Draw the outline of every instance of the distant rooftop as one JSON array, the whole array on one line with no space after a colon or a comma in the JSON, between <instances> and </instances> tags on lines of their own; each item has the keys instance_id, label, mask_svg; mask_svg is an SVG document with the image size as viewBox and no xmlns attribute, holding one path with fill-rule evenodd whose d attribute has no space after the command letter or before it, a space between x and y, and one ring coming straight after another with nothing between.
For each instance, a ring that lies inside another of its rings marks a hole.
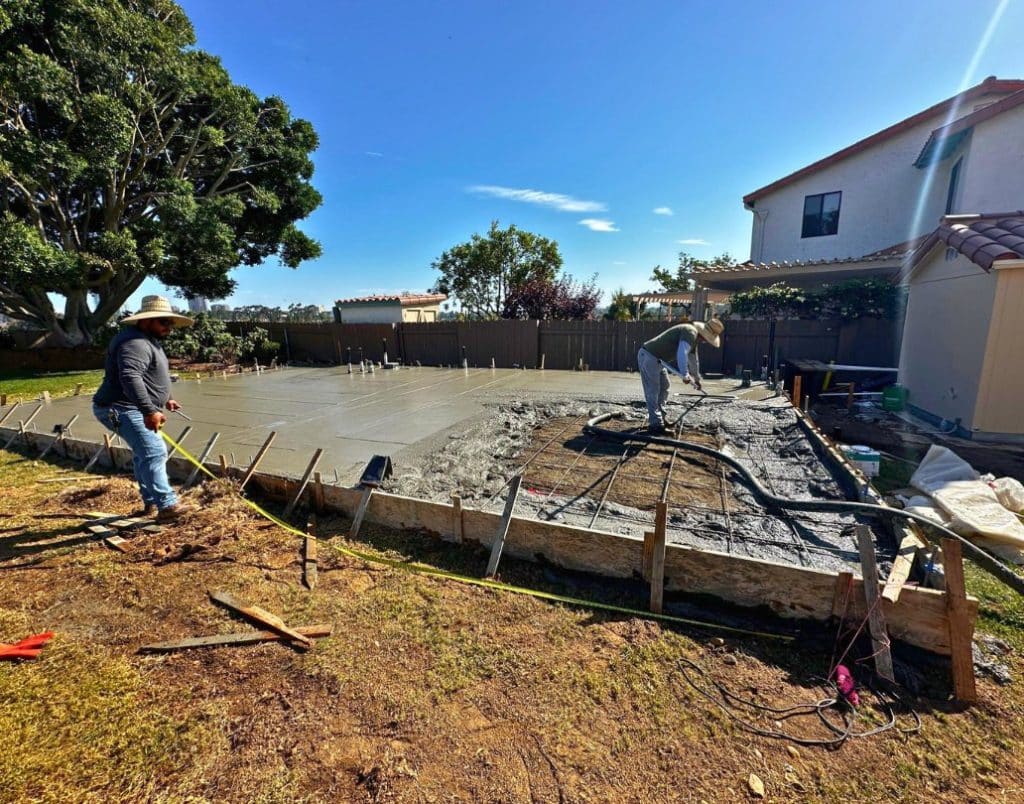
<instances>
[{"instance_id":1,"label":"distant rooftop","mask_svg":"<svg viewBox=\"0 0 1024 804\"><path fill-rule=\"evenodd\" d=\"M428 293L420 294L404 293L403 294L377 295L340 299L336 301L337 306L348 305L385 304L400 303L401 307L438 304L447 300L447 295L440 293Z\"/></svg>"}]
</instances>

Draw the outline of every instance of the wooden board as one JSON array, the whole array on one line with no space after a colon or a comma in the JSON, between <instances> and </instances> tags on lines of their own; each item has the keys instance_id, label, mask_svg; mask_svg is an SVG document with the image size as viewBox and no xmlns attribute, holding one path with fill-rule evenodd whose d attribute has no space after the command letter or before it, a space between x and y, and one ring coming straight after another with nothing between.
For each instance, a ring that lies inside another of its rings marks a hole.
<instances>
[{"instance_id":1,"label":"wooden board","mask_svg":"<svg viewBox=\"0 0 1024 804\"><path fill-rule=\"evenodd\" d=\"M864 525L857 525L856 530L857 543L862 565L865 600L868 610L868 619L874 654L876 670L879 676L891 682L895 681L888 635L886 631L884 615L881 609L879 584L874 541L871 529Z\"/></svg>"},{"instance_id":2,"label":"wooden board","mask_svg":"<svg viewBox=\"0 0 1024 804\"><path fill-rule=\"evenodd\" d=\"M946 584L946 596L949 618L949 632L952 651L951 660L954 689L954 694L957 700L970 704L977 700L974 672L972 643L973 623L968 611L964 579L961 543L953 539L942 539L943 562Z\"/></svg>"},{"instance_id":3,"label":"wooden board","mask_svg":"<svg viewBox=\"0 0 1024 804\"><path fill-rule=\"evenodd\" d=\"M925 543L918 534L916 526L912 526L907 529L907 535L903 538L885 584L882 596L894 603L898 601L904 585L909 577L918 551L926 547Z\"/></svg>"},{"instance_id":4,"label":"wooden board","mask_svg":"<svg viewBox=\"0 0 1024 804\"><path fill-rule=\"evenodd\" d=\"M303 580L308 589L312 590L316 587L318 579L317 541L315 537L307 535L304 539L303 564Z\"/></svg>"},{"instance_id":5,"label":"wooden board","mask_svg":"<svg viewBox=\"0 0 1024 804\"><path fill-rule=\"evenodd\" d=\"M496 533L492 542L492 548L487 567L485 577L493 577L497 572L503 548L511 523L514 509L517 501L523 478L521 474L517 474L511 480L502 516Z\"/></svg>"},{"instance_id":6,"label":"wooden board","mask_svg":"<svg viewBox=\"0 0 1024 804\"><path fill-rule=\"evenodd\" d=\"M226 592L212 591L208 593L211 600L226 607L244 617L288 638L295 643L296 647L307 648L312 646L311 640L288 626L277 616L257 606L247 604Z\"/></svg>"},{"instance_id":7,"label":"wooden board","mask_svg":"<svg viewBox=\"0 0 1024 804\"><path fill-rule=\"evenodd\" d=\"M138 649L138 653L165 653L188 649L209 647L246 645L286 640L282 635L269 631L250 631L252 632L230 633L188 638L144 645ZM333 625L323 624L296 628L297 632L310 639L328 637L333 633Z\"/></svg>"},{"instance_id":8,"label":"wooden board","mask_svg":"<svg viewBox=\"0 0 1024 804\"><path fill-rule=\"evenodd\" d=\"M654 537L651 544L650 599L650 610L655 613L662 613L663 606L666 547L667 507L666 502L662 500L657 503Z\"/></svg>"}]
</instances>

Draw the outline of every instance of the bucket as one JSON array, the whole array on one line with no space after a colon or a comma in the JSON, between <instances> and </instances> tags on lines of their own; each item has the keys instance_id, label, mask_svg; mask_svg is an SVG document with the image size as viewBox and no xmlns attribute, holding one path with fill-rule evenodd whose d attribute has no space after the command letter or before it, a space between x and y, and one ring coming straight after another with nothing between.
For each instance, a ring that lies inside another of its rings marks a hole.
<instances>
[{"instance_id":1,"label":"bucket","mask_svg":"<svg viewBox=\"0 0 1024 804\"><path fill-rule=\"evenodd\" d=\"M882 393L882 409L888 411L900 411L904 410L907 401L908 393L907 389L903 386L899 384L895 384L884 389Z\"/></svg>"}]
</instances>

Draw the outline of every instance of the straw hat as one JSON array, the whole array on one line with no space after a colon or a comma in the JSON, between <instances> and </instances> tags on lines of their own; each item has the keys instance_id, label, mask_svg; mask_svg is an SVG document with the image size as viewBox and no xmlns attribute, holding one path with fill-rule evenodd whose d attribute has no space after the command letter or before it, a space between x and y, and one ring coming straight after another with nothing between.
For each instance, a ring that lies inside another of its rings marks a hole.
<instances>
[{"instance_id":1,"label":"straw hat","mask_svg":"<svg viewBox=\"0 0 1024 804\"><path fill-rule=\"evenodd\" d=\"M706 322L693 322L693 326L697 329L699 335L702 337L715 348L720 348L720 337L724 332L724 324L719 320L713 318Z\"/></svg>"},{"instance_id":2,"label":"straw hat","mask_svg":"<svg viewBox=\"0 0 1024 804\"><path fill-rule=\"evenodd\" d=\"M165 318L172 320L174 328L182 328L191 326L193 322L191 318L174 312L167 298L156 295L152 295L143 297L140 311L121 320L122 324L131 324L146 319Z\"/></svg>"}]
</instances>

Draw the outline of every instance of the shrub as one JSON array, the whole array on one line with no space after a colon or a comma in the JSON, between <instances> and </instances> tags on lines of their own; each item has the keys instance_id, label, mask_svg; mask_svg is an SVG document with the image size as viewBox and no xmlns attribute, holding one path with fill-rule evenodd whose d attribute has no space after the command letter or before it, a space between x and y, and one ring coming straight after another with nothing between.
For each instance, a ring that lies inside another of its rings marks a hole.
<instances>
[{"instance_id":1,"label":"shrub","mask_svg":"<svg viewBox=\"0 0 1024 804\"><path fill-rule=\"evenodd\" d=\"M166 353L171 357L183 359L194 362L220 362L227 363L234 362L240 353L241 340L227 331L226 324L222 321L212 318L207 313L200 313L196 317L192 327L174 330L164 343Z\"/></svg>"},{"instance_id":2,"label":"shrub","mask_svg":"<svg viewBox=\"0 0 1024 804\"><path fill-rule=\"evenodd\" d=\"M240 360L245 361L255 360L261 363L268 363L278 355L280 348L280 343L270 339L268 331L255 326L240 339L238 354Z\"/></svg>"},{"instance_id":3,"label":"shrub","mask_svg":"<svg viewBox=\"0 0 1024 804\"><path fill-rule=\"evenodd\" d=\"M835 284L825 284L817 288L807 289L791 287L781 282L764 288L753 288L733 294L729 300L731 315L744 318L838 318L844 320L852 320L864 317L895 319L902 303L904 291L897 285L883 279L855 279Z\"/></svg>"}]
</instances>

